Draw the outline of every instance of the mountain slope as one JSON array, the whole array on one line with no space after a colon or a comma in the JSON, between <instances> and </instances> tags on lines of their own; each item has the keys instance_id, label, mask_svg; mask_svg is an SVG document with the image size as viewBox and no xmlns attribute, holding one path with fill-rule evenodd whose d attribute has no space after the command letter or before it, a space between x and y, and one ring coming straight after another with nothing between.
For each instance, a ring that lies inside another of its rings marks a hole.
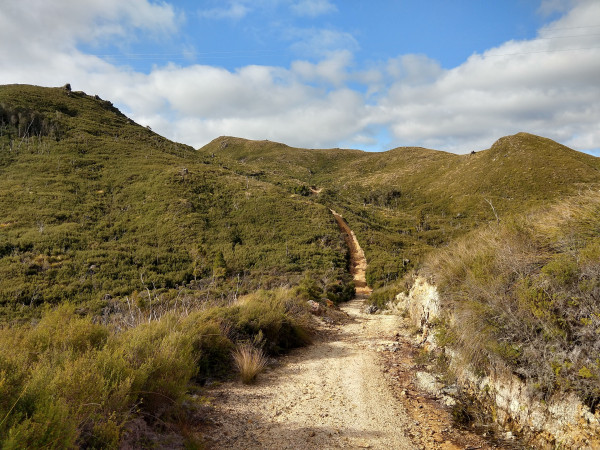
<instances>
[{"instance_id":1,"label":"mountain slope","mask_svg":"<svg viewBox=\"0 0 600 450\"><path fill-rule=\"evenodd\" d=\"M369 283L376 287L396 279L429 251L487 222L520 214L549 201L576 194L581 190L592 188L600 183L600 159L574 151L551 140L524 133L499 139L490 149L467 155L458 155L421 148L397 148L386 152L374 153L338 149L320 150L297 149L267 141L248 141L240 138L220 137L199 150L201 154L214 156L222 164L248 176L277 183L292 191L311 193L314 200L342 212L363 245L369 262Z\"/></svg>"},{"instance_id":2,"label":"mountain slope","mask_svg":"<svg viewBox=\"0 0 600 450\"><path fill-rule=\"evenodd\" d=\"M147 288L174 298L183 286L196 298L219 299L257 288L297 283L305 271L330 272L332 281L345 277L347 260L346 251L335 222L326 208L290 193L271 183L246 178L218 165L189 147L171 142L132 122L103 100L61 88L48 89L29 86L2 86L0 90L1 119L0 163L0 305L18 316L25 307L70 300L78 303L89 302L92 308L104 307L111 297L130 296Z\"/></svg>"}]
</instances>

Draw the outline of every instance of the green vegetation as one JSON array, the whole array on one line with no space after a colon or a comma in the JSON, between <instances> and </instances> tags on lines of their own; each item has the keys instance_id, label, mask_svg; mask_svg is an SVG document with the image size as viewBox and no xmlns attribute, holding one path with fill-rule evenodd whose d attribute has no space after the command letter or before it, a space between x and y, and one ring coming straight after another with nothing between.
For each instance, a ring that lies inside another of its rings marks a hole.
<instances>
[{"instance_id":1,"label":"green vegetation","mask_svg":"<svg viewBox=\"0 0 600 450\"><path fill-rule=\"evenodd\" d=\"M122 441L132 423L140 420L161 433L177 432L194 444L186 423L198 402L192 394L206 381L234 376L234 350L239 348L240 370L250 381L260 367L259 354L276 355L310 341L310 328L305 309L306 300L343 302L354 295L347 248L329 208L341 213L359 239L368 259L367 282L376 289L370 300L382 308L403 286L402 276L426 262L459 322L441 321L437 334L444 345L461 346L483 373L498 363L510 368L544 398L562 390L573 390L594 409L600 400L598 350L600 278L599 204L597 193L567 199L551 210L527 218L522 215L545 204L599 188L600 161L543 138L522 133L501 139L488 150L461 156L420 148L400 148L380 153L336 149L320 150L295 149L279 143L220 137L199 150L171 142L125 117L110 102L68 89L13 85L0 87L0 446L5 447L115 447Z\"/></svg>"},{"instance_id":2,"label":"green vegetation","mask_svg":"<svg viewBox=\"0 0 600 450\"><path fill-rule=\"evenodd\" d=\"M67 89L12 85L0 87L0 447L114 447L127 433L128 425L141 419L158 432L185 434L191 392L207 380L234 376L232 352L237 345L254 344L271 356L308 342L310 335L304 308L307 299L345 301L353 295L352 279L347 270L348 254L336 224L328 209L307 199L306 192L235 173L210 156L171 142L132 122L106 101Z\"/></svg>"},{"instance_id":3,"label":"green vegetation","mask_svg":"<svg viewBox=\"0 0 600 450\"><path fill-rule=\"evenodd\" d=\"M183 145L175 144L128 120L107 101L59 88L46 89L29 86L5 86L0 91L0 317L19 320L36 314L37 306L72 301L93 314L132 298L155 308L185 295L190 303L199 303L230 300L252 290L297 284L308 270L348 284L346 251L335 222L325 207L289 193L289 189L234 173L213 159Z\"/></svg>"},{"instance_id":4,"label":"green vegetation","mask_svg":"<svg viewBox=\"0 0 600 450\"><path fill-rule=\"evenodd\" d=\"M524 380L535 394L546 400L558 392L574 392L594 411L600 403L600 364L599 355L600 310L600 196L596 190L583 195L565 200L538 213L473 232L444 249L429 256L425 268L440 288L447 314L454 318L445 324L442 344L460 348L473 368L482 374L504 366Z\"/></svg>"},{"instance_id":5,"label":"green vegetation","mask_svg":"<svg viewBox=\"0 0 600 450\"><path fill-rule=\"evenodd\" d=\"M259 291L228 307L215 307L186 314L182 311L173 310L158 320L144 321L123 330L124 323L119 316L111 317L111 324L98 324L91 317L79 315L73 305L64 304L54 309L45 308L40 320L35 325L4 327L0 332L0 443L3 448L31 448L116 447L128 423L137 416L144 417L152 426L185 434L186 422L181 422L184 409L195 401L188 394L194 382L198 383L209 378L232 375L235 371L231 354L236 342L245 347L250 342L259 343L265 351L271 354L306 343L309 337L303 296L299 290Z\"/></svg>"},{"instance_id":6,"label":"green vegetation","mask_svg":"<svg viewBox=\"0 0 600 450\"><path fill-rule=\"evenodd\" d=\"M397 148L383 153L367 153L354 150L313 150L299 149L268 141L252 141L229 137L219 137L201 149L200 153L211 157L243 176L271 182L294 192L304 186L313 187L310 198L341 213L357 236L369 263L367 279L369 285L377 289L395 283L412 268L418 267L425 254L488 222L507 219L554 200L600 184L600 159L576 152L548 139L522 133L497 140L491 149L467 155L458 155L420 148Z\"/></svg>"}]
</instances>

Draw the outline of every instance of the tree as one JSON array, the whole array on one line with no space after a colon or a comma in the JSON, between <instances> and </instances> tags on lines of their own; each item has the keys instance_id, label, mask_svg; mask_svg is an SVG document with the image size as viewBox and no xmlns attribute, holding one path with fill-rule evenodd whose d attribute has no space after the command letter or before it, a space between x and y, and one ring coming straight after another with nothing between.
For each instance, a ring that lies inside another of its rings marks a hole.
<instances>
[{"instance_id":1,"label":"tree","mask_svg":"<svg viewBox=\"0 0 600 450\"><path fill-rule=\"evenodd\" d=\"M226 275L227 267L223 254L220 250L215 256L213 264L213 278L222 278Z\"/></svg>"}]
</instances>

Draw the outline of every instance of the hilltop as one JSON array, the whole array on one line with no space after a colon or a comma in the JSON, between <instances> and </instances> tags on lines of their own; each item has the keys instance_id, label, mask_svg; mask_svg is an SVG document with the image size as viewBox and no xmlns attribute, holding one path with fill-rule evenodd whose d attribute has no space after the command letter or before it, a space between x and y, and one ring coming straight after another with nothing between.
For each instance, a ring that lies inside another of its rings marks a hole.
<instances>
[{"instance_id":1,"label":"hilltop","mask_svg":"<svg viewBox=\"0 0 600 450\"><path fill-rule=\"evenodd\" d=\"M361 242L369 261L368 281L374 288L399 278L410 269L428 252L485 223L518 215L549 202L596 187L600 181L600 159L571 149L545 138L524 133L501 138L489 149L466 155L458 155L424 148L400 147L384 152L372 153L355 150L329 149L315 150L299 149L268 141L252 141L229 137L217 138L199 150L200 154L211 155L237 172L283 185L312 197L315 201L342 212Z\"/></svg>"}]
</instances>

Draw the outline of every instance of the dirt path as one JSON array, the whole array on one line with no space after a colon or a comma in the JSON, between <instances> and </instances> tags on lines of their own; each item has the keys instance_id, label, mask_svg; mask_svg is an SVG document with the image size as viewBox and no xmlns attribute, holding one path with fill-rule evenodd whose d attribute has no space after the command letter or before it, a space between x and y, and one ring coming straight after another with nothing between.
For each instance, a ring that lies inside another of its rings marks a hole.
<instances>
[{"instance_id":1,"label":"dirt path","mask_svg":"<svg viewBox=\"0 0 600 450\"><path fill-rule=\"evenodd\" d=\"M330 210L344 235L344 237L350 251L351 261L350 271L353 276L357 295L370 295L372 289L367 286L366 279L366 275L367 263L364 252L360 246L354 232L349 227L340 214L336 213L334 210Z\"/></svg>"},{"instance_id":2,"label":"dirt path","mask_svg":"<svg viewBox=\"0 0 600 450\"><path fill-rule=\"evenodd\" d=\"M345 236L351 252L351 269L357 289L357 298L341 307L346 316L343 326L328 327L321 323L320 340L308 348L299 350L283 358L280 366L262 375L254 386L244 386L238 383L228 383L210 392L215 398L215 415L218 426L206 433L209 446L216 448L267 448L271 449L326 448L369 448L396 449L413 448L411 440L404 435L408 419L402 407L394 398L388 387L378 360L377 350L391 344L400 317L394 316L372 316L362 312L364 297L370 293L365 281L366 261L357 239L338 213L332 212Z\"/></svg>"},{"instance_id":3,"label":"dirt path","mask_svg":"<svg viewBox=\"0 0 600 450\"><path fill-rule=\"evenodd\" d=\"M209 430L207 442L211 448L269 449L328 448L370 448L393 449L414 448L410 439L404 435L408 419L401 405L395 400L388 387L377 358L377 349L390 344L398 318L394 316L369 316L361 313L362 299L358 298L345 305L343 309L351 318L345 325L323 330L324 340L282 358L281 365L263 374L255 385L245 386L238 383L227 383L211 391L211 395L215 397L215 419L218 425Z\"/></svg>"},{"instance_id":4,"label":"dirt path","mask_svg":"<svg viewBox=\"0 0 600 450\"><path fill-rule=\"evenodd\" d=\"M410 361L410 344L399 344L399 330L407 331L404 319L396 315L369 315L364 312L364 300L370 292L365 281L366 260L356 238L340 215L332 211L340 227L344 232L351 251L352 272L357 286L357 298L342 306L339 320L334 324L318 319L318 341L307 348L297 350L282 358L265 373L261 374L256 384L248 386L237 382L228 382L212 388L206 393L213 403L205 423L209 424L202 430L207 448L264 449L307 449L360 448L387 449L433 448L446 450L464 448L488 448L479 440L463 440L459 446L448 440L449 413L444 420L435 406L427 405L411 385L410 395L403 388L410 386L410 378L402 377L403 360ZM391 360L392 350L395 359Z\"/></svg>"}]
</instances>

